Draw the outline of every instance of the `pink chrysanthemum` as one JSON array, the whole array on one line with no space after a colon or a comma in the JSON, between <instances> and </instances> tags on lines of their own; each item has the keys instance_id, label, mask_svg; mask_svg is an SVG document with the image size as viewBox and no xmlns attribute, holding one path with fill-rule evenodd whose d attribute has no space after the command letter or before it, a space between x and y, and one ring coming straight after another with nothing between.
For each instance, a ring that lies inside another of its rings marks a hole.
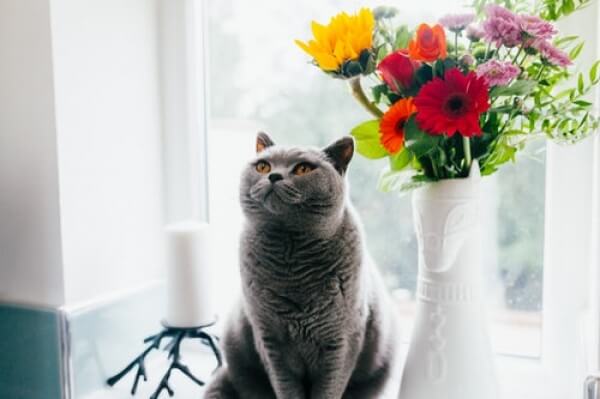
<instances>
[{"instance_id":1,"label":"pink chrysanthemum","mask_svg":"<svg viewBox=\"0 0 600 399\"><path fill-rule=\"evenodd\" d=\"M521 25L520 17L509 10L496 4L491 4L486 7L486 14L488 18L483 22L482 26L485 33L486 40L493 43L498 47L502 45L509 47L515 47L521 43Z\"/></svg>"},{"instance_id":2,"label":"pink chrysanthemum","mask_svg":"<svg viewBox=\"0 0 600 399\"><path fill-rule=\"evenodd\" d=\"M505 86L509 84L511 80L518 76L520 72L520 68L510 62L504 62L494 59L493 59L477 67L476 73L486 81L489 86Z\"/></svg>"},{"instance_id":3,"label":"pink chrysanthemum","mask_svg":"<svg viewBox=\"0 0 600 399\"><path fill-rule=\"evenodd\" d=\"M556 66L565 67L571 65L572 61L566 53L552 45L549 41L545 40L537 41L533 44L534 48L539 51L541 57L549 63Z\"/></svg>"},{"instance_id":4,"label":"pink chrysanthemum","mask_svg":"<svg viewBox=\"0 0 600 399\"><path fill-rule=\"evenodd\" d=\"M439 19L439 23L451 31L457 33L465 29L469 24L473 22L475 18L475 14L449 14Z\"/></svg>"},{"instance_id":5,"label":"pink chrysanthemum","mask_svg":"<svg viewBox=\"0 0 600 399\"><path fill-rule=\"evenodd\" d=\"M556 28L549 22L545 21L540 18L536 16L526 15L520 15L522 34L529 36L538 40L545 40L550 39L558 32Z\"/></svg>"},{"instance_id":6,"label":"pink chrysanthemum","mask_svg":"<svg viewBox=\"0 0 600 399\"><path fill-rule=\"evenodd\" d=\"M485 36L485 32L484 31L479 25L471 24L466 29L466 36L470 41L475 42L479 41L480 40Z\"/></svg>"}]
</instances>

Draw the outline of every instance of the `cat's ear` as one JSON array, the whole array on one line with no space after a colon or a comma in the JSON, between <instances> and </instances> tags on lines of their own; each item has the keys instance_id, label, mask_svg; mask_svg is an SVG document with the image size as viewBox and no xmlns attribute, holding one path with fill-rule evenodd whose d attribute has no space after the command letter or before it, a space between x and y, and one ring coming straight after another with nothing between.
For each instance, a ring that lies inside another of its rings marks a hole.
<instances>
[{"instance_id":1,"label":"cat's ear","mask_svg":"<svg viewBox=\"0 0 600 399\"><path fill-rule=\"evenodd\" d=\"M256 152L257 154L263 151L267 148L274 145L274 143L270 137L264 132L260 132L257 134L256 141Z\"/></svg>"},{"instance_id":2,"label":"cat's ear","mask_svg":"<svg viewBox=\"0 0 600 399\"><path fill-rule=\"evenodd\" d=\"M346 136L336 141L324 149L323 151L327 156L338 172L343 175L346 172L348 165L352 158L354 151L354 141L352 137Z\"/></svg>"}]
</instances>

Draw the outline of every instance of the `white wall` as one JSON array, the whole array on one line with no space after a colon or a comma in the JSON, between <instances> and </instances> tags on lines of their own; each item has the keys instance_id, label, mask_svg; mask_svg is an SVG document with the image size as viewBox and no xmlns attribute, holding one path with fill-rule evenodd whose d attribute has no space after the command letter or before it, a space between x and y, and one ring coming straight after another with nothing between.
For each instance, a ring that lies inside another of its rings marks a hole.
<instances>
[{"instance_id":1,"label":"white wall","mask_svg":"<svg viewBox=\"0 0 600 399\"><path fill-rule=\"evenodd\" d=\"M56 141L52 77L52 64L49 5L47 0L0 0L0 301L22 302L53 306L59 305L64 301L60 235Z\"/></svg>"},{"instance_id":2,"label":"white wall","mask_svg":"<svg viewBox=\"0 0 600 399\"><path fill-rule=\"evenodd\" d=\"M89 300L105 294L138 286L161 276L163 263L161 164L158 54L158 28L157 1L150 0L51 0L51 5L60 181L60 195L66 303L71 304Z\"/></svg>"},{"instance_id":3,"label":"white wall","mask_svg":"<svg viewBox=\"0 0 600 399\"><path fill-rule=\"evenodd\" d=\"M0 301L38 304L48 306L76 305L113 293L142 286L163 276L163 208L161 178L161 119L159 102L158 23L157 0L0 0Z\"/></svg>"}]
</instances>

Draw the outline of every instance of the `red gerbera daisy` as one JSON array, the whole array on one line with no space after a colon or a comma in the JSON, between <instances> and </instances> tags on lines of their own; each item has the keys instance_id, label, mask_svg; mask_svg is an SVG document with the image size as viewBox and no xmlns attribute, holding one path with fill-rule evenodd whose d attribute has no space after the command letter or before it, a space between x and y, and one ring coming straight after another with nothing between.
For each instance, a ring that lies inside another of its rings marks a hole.
<instances>
[{"instance_id":1,"label":"red gerbera daisy","mask_svg":"<svg viewBox=\"0 0 600 399\"><path fill-rule=\"evenodd\" d=\"M473 71L465 75L455 67L446 71L443 78L435 78L423 86L414 100L418 112L416 118L419 127L431 134L445 134L450 137L457 133L467 137L482 135L479 119L480 114L487 111L490 107L489 100L489 88L484 79L477 76Z\"/></svg>"}]
</instances>

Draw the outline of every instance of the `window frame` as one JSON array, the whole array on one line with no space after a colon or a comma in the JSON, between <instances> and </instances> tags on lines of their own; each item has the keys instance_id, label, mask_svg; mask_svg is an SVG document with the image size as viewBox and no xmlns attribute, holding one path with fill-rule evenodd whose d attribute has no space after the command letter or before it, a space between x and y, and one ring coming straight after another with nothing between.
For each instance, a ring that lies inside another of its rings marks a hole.
<instances>
[{"instance_id":1,"label":"window frame","mask_svg":"<svg viewBox=\"0 0 600 399\"><path fill-rule=\"evenodd\" d=\"M543 316L541 368L543 377L542 384L553 388L555 397L575 397L580 395L586 375L599 372L589 367L588 353L598 353L600 338L600 323L593 321L593 308L600 309L599 287L593 276L598 277L598 263L593 256L599 249L598 238L594 239L593 215L598 213L598 202L600 154L597 150L599 139L597 134L574 146L562 146L552 143L547 144L546 195ZM574 14L558 24L561 31L579 35L586 43L587 48L578 61L581 72L587 75L587 70L600 54L600 30L589 28L584 19L589 18L596 22L600 14L599 3L595 2L586 9L586 15ZM590 99L598 104L598 89ZM594 112L598 116L597 107Z\"/></svg>"},{"instance_id":2,"label":"window frame","mask_svg":"<svg viewBox=\"0 0 600 399\"><path fill-rule=\"evenodd\" d=\"M185 220L209 221L208 178L207 102L205 26L204 0L171 0L159 2L159 45L161 80L163 147L163 183L165 190L165 220L169 223Z\"/></svg>"},{"instance_id":3,"label":"window frame","mask_svg":"<svg viewBox=\"0 0 600 399\"><path fill-rule=\"evenodd\" d=\"M587 345L589 349L589 356L587 360L588 375L600 375L600 134L595 138L594 147L594 181L592 207L592 234L591 238L592 246L589 272L590 276L589 317L587 327ZM600 100L600 89L596 95L596 105ZM597 47L600 49L600 42Z\"/></svg>"},{"instance_id":4,"label":"window frame","mask_svg":"<svg viewBox=\"0 0 600 399\"><path fill-rule=\"evenodd\" d=\"M542 318L542 351L540 359L535 359L501 354L497 355L498 373L505 396L526 399L560 399L580 394L585 377L600 370L600 137L594 137L572 148L547 143L544 257L544 288ZM209 220L208 197L207 127L208 115L207 92L206 25L205 0L175 0L161 2L161 52L165 162L166 213L168 222L188 217ZM561 26L561 31L578 32L594 50L586 57L597 58L600 53L599 31L578 26L574 17ZM585 11L600 16L598 3L593 3ZM575 207L574 199L588 199ZM576 266L582 273L572 273Z\"/></svg>"}]
</instances>

